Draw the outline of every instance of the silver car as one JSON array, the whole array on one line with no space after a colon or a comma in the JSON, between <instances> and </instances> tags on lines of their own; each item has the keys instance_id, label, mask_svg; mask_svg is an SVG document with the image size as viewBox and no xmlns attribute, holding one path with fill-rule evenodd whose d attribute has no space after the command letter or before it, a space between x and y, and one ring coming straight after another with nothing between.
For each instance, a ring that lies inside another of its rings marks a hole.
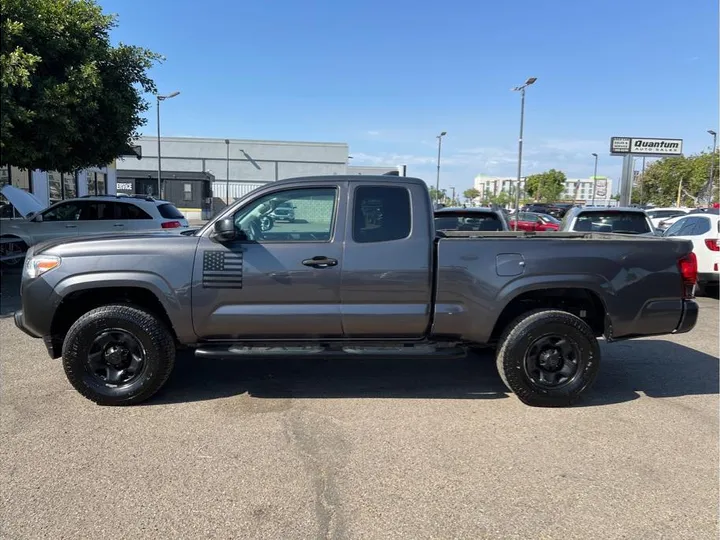
<instances>
[{"instance_id":1,"label":"silver car","mask_svg":"<svg viewBox=\"0 0 720 540\"><path fill-rule=\"evenodd\" d=\"M19 219L0 219L0 254L4 263L21 262L23 257L15 257L25 251L28 247L44 241L59 238L125 232L153 231L174 231L179 232L188 228L188 222L182 213L171 203L144 196L111 195L103 196L87 196L58 202L47 208L32 194L13 186L5 186L0 192L23 218Z\"/></svg>"}]
</instances>

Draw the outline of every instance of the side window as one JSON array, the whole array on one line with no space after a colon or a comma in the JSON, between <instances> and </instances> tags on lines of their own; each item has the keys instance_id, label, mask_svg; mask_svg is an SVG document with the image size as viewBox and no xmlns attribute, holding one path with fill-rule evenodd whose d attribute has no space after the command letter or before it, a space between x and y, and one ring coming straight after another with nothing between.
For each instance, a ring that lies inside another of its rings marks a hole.
<instances>
[{"instance_id":1,"label":"side window","mask_svg":"<svg viewBox=\"0 0 720 540\"><path fill-rule=\"evenodd\" d=\"M325 188L299 188L271 193L258 199L236 212L233 218L237 229L243 231L249 240L263 243L268 242L326 242L331 240L334 226L338 192L334 186Z\"/></svg>"},{"instance_id":2,"label":"side window","mask_svg":"<svg viewBox=\"0 0 720 540\"><path fill-rule=\"evenodd\" d=\"M79 219L83 221L109 220L116 219L115 214L114 203L102 201L93 201L84 203L82 206Z\"/></svg>"},{"instance_id":3,"label":"side window","mask_svg":"<svg viewBox=\"0 0 720 540\"><path fill-rule=\"evenodd\" d=\"M411 229L411 208L409 191L405 187L373 186L361 186L355 189L353 216L353 226L352 230L353 240L358 243L382 242L403 239L409 236Z\"/></svg>"},{"instance_id":4,"label":"side window","mask_svg":"<svg viewBox=\"0 0 720 540\"><path fill-rule=\"evenodd\" d=\"M125 220L148 219L153 219L149 214L139 207L133 204L123 203L115 203L116 209L115 216L116 214L116 219Z\"/></svg>"},{"instance_id":5,"label":"side window","mask_svg":"<svg viewBox=\"0 0 720 540\"><path fill-rule=\"evenodd\" d=\"M84 205L78 202L65 202L57 205L49 209L42 214L43 217L43 221L75 221L80 219L81 211Z\"/></svg>"},{"instance_id":6,"label":"side window","mask_svg":"<svg viewBox=\"0 0 720 540\"><path fill-rule=\"evenodd\" d=\"M696 217L695 220L696 220L695 227L693 231L693 235L703 235L711 230L711 226L710 219L706 217Z\"/></svg>"},{"instance_id":7,"label":"side window","mask_svg":"<svg viewBox=\"0 0 720 540\"><path fill-rule=\"evenodd\" d=\"M680 231L686 224L690 218L682 218L671 225L666 231L664 235L665 237L677 236Z\"/></svg>"},{"instance_id":8,"label":"side window","mask_svg":"<svg viewBox=\"0 0 720 540\"><path fill-rule=\"evenodd\" d=\"M697 225L698 218L694 217L690 217L685 220L685 223L678 233L678 236L691 236L695 234L696 225Z\"/></svg>"}]
</instances>

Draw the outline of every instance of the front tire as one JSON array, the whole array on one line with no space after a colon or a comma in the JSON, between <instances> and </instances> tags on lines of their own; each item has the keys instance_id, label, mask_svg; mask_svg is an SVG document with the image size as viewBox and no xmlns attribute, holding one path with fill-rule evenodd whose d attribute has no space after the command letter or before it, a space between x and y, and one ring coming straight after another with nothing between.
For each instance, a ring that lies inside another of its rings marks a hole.
<instances>
[{"instance_id":1,"label":"front tire","mask_svg":"<svg viewBox=\"0 0 720 540\"><path fill-rule=\"evenodd\" d=\"M600 360L600 348L592 330L581 318L567 312L555 310L541 310L527 313L515 320L507 329L500 340L496 358L498 371L504 383L524 403L531 406L550 407L561 407L570 405L586 390L591 386L597 376Z\"/></svg>"},{"instance_id":2,"label":"front tire","mask_svg":"<svg viewBox=\"0 0 720 540\"><path fill-rule=\"evenodd\" d=\"M172 370L175 358L175 344L170 331L156 316L136 307L125 305L107 305L90 311L77 320L69 330L63 344L63 366L68 380L78 392L88 399L100 405L132 405L147 400L164 385Z\"/></svg>"}]
</instances>

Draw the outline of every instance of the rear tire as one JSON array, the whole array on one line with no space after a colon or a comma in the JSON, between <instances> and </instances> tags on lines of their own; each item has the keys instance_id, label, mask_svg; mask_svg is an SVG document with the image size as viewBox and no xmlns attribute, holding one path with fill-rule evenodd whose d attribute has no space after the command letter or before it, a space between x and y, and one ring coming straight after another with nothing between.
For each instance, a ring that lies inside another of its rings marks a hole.
<instances>
[{"instance_id":1,"label":"rear tire","mask_svg":"<svg viewBox=\"0 0 720 540\"><path fill-rule=\"evenodd\" d=\"M88 399L100 405L132 405L146 400L156 393L165 383L173 369L175 358L175 346L173 337L165 324L154 315L136 307L125 305L107 305L90 311L77 320L70 328L63 343L63 366L68 380L78 392Z\"/></svg>"},{"instance_id":2,"label":"rear tire","mask_svg":"<svg viewBox=\"0 0 720 540\"><path fill-rule=\"evenodd\" d=\"M555 310L535 310L522 315L509 325L500 340L496 358L498 371L504 383L524 403L531 406L550 407L561 407L570 405L586 390L591 386L597 375L600 362L600 352L599 345L590 327L580 318L567 312Z\"/></svg>"}]
</instances>

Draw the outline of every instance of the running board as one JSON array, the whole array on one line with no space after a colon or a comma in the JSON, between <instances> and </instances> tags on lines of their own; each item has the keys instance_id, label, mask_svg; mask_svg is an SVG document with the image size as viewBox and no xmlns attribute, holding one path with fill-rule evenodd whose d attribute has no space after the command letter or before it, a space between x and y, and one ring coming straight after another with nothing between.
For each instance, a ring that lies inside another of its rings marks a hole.
<instances>
[{"instance_id":1,"label":"running board","mask_svg":"<svg viewBox=\"0 0 720 540\"><path fill-rule=\"evenodd\" d=\"M259 357L263 356L278 357L301 357L305 356L324 357L358 357L356 356L381 358L388 357L416 357L427 356L449 358L456 358L466 356L465 348L454 346L441 346L426 344L417 345L379 346L356 346L352 345L340 346L300 346L290 347L228 346L217 345L200 347L195 350L195 356L205 358Z\"/></svg>"}]
</instances>

